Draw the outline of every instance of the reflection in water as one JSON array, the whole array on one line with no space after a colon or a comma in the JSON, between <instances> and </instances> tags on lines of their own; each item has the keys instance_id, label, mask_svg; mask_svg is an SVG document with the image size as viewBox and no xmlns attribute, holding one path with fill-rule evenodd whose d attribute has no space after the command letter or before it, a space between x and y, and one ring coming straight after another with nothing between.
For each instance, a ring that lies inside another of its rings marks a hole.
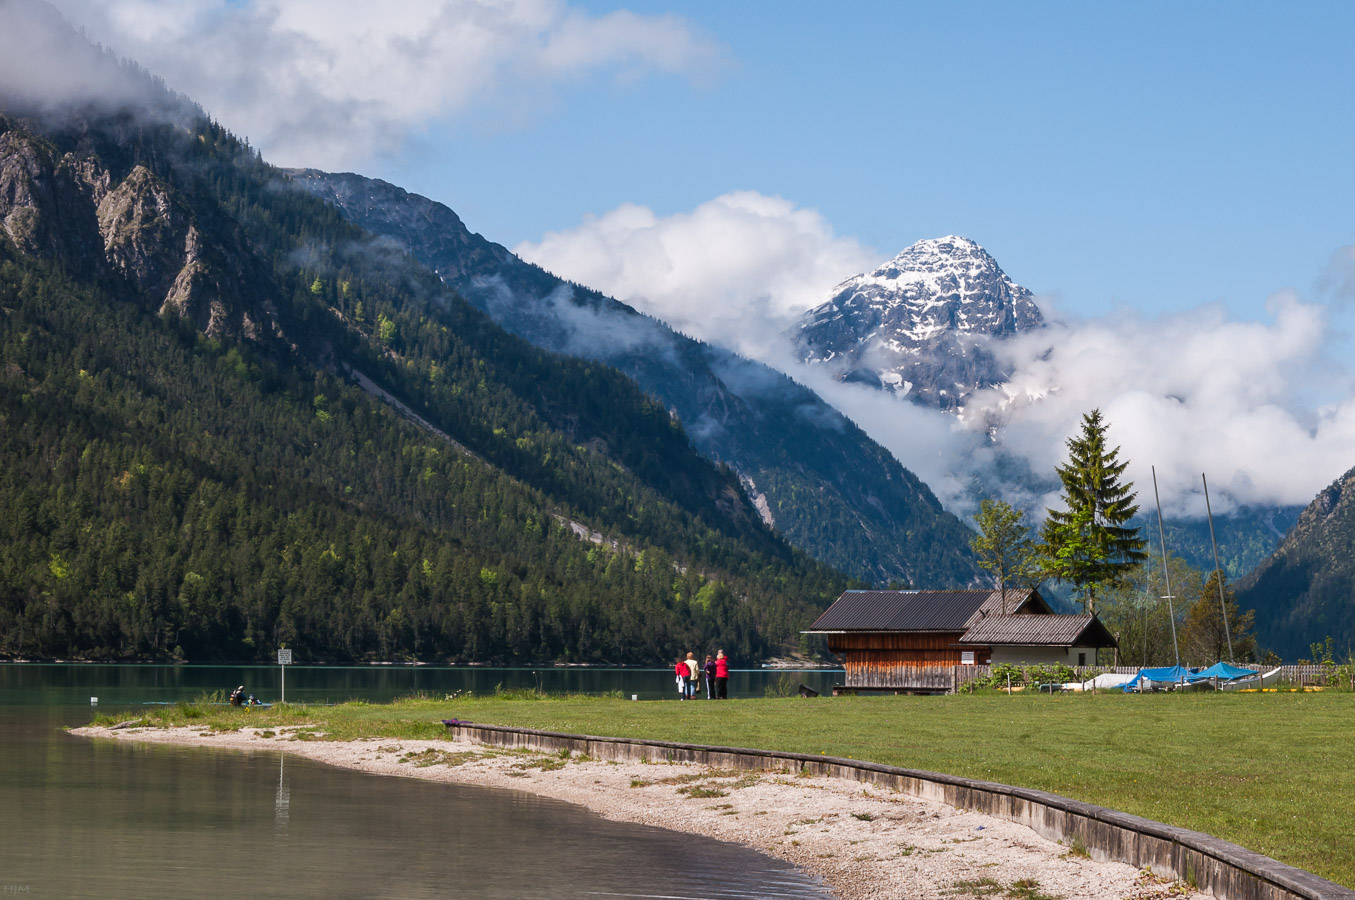
<instances>
[{"instance_id":1,"label":"reflection in water","mask_svg":"<svg viewBox=\"0 0 1355 900\"><path fill-rule=\"evenodd\" d=\"M281 826L285 826L289 819L290 791L285 779L285 765L286 753L279 754L279 769L278 786L275 801L275 823ZM285 831L285 827L278 830Z\"/></svg>"},{"instance_id":2,"label":"reflection in water","mask_svg":"<svg viewBox=\"0 0 1355 900\"><path fill-rule=\"evenodd\" d=\"M102 685L99 690L63 683L64 672L53 691L4 690L13 668L0 669L0 809L0 884L21 886L32 896L83 898L217 897L466 898L674 897L689 898L826 897L821 883L772 858L685 832L682 806L674 807L674 831L608 822L581 808L523 793L434 783L357 773L279 754L88 741L63 734L60 726L88 721L90 695L99 694L102 709L119 695L146 693L125 671L120 686Z\"/></svg>"}]
</instances>

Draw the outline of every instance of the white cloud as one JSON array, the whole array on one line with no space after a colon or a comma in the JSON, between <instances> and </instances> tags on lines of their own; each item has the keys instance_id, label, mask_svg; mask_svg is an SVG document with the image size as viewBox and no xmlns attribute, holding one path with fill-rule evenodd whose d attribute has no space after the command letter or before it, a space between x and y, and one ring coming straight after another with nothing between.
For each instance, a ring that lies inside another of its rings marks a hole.
<instances>
[{"instance_id":1,"label":"white cloud","mask_svg":"<svg viewBox=\"0 0 1355 900\"><path fill-rule=\"evenodd\" d=\"M1203 516L1200 473L1208 474L1216 513L1237 504L1302 504L1355 463L1355 396L1348 367L1334 361L1338 333L1329 326L1330 308L1285 294L1272 297L1265 321L1237 321L1219 304L1151 318L1130 310L1095 319L1060 317L1044 299L1049 328L996 346L1013 377L1008 385L973 397L963 422L865 386L841 383L794 360L782 333L799 314L825 300L834 284L879 262L879 255L836 233L820 215L780 198L743 191L718 197L687 212L661 217L641 206L626 205L515 250L558 274L604 291L691 334L773 365L820 393L924 479L951 510L964 512L975 476L1024 507L1040 510L1058 498L1034 496L1011 479L1011 454L1031 472L1051 477L1085 411L1102 409L1146 511L1152 508L1151 467L1155 465L1167 514ZM1348 289L1353 253L1339 250L1325 278L1336 294ZM988 427L996 426L1002 454L988 438Z\"/></svg>"},{"instance_id":2,"label":"white cloud","mask_svg":"<svg viewBox=\"0 0 1355 900\"><path fill-rule=\"evenodd\" d=\"M798 207L783 198L747 191L724 194L689 211L661 217L643 206L628 204L585 221L573 229L547 234L538 242L521 243L514 252L556 274L608 293L692 336L727 346L758 359L780 351L780 333L803 311L823 301L829 289L844 277L873 263L878 255L851 239L839 237L817 211Z\"/></svg>"},{"instance_id":3,"label":"white cloud","mask_svg":"<svg viewBox=\"0 0 1355 900\"><path fill-rule=\"evenodd\" d=\"M140 62L282 164L343 168L398 149L410 135L443 117L473 115L509 120L549 103L554 85L598 74L626 79L656 71L705 79L724 64L724 51L711 38L676 16L644 16L621 10L595 17L570 7L562 0L388 0L378 3L347 0L56 0L58 6L93 38Z\"/></svg>"},{"instance_id":4,"label":"white cloud","mask_svg":"<svg viewBox=\"0 0 1355 900\"><path fill-rule=\"evenodd\" d=\"M1151 506L1151 466L1156 466L1165 506L1173 513L1202 516L1201 473L1208 475L1215 502L1261 504L1306 504L1325 485L1355 464L1355 403L1349 370L1330 359L1326 308L1282 293L1270 299L1268 321L1234 321L1220 304L1151 318L1127 311L1106 318L1066 321L1008 343L1002 350L1014 373L1008 385L976 396L967 411L977 421L986 413L1001 421L1003 446L1028 460L1035 471L1047 472L1066 455L1063 441L1077 430L1083 412L1100 408L1140 490L1140 502ZM1337 401L1314 404L1314 385Z\"/></svg>"},{"instance_id":5,"label":"white cloud","mask_svg":"<svg viewBox=\"0 0 1355 900\"><path fill-rule=\"evenodd\" d=\"M140 105L145 103L177 105L160 91L152 90L148 80L120 66L116 57L99 51L70 27L57 10L36 0L4 0L0 5L0 82L6 103L25 114L53 111L74 104Z\"/></svg>"}]
</instances>

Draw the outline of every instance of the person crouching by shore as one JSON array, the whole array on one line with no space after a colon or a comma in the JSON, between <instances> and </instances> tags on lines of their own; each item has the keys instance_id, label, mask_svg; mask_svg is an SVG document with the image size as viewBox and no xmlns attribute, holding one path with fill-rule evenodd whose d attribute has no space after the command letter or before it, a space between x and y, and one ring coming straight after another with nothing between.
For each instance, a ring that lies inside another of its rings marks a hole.
<instances>
[{"instance_id":1,"label":"person crouching by shore","mask_svg":"<svg viewBox=\"0 0 1355 900\"><path fill-rule=\"evenodd\" d=\"M703 668L705 683L706 695L708 700L712 700L716 699L716 687L715 683L717 667L714 658L707 654Z\"/></svg>"},{"instance_id":2,"label":"person crouching by shore","mask_svg":"<svg viewBox=\"0 0 1355 900\"><path fill-rule=\"evenodd\" d=\"M724 654L723 650L719 650L715 662L715 687L717 699L728 699L727 688L729 674L728 659Z\"/></svg>"},{"instance_id":3,"label":"person crouching by shore","mask_svg":"<svg viewBox=\"0 0 1355 900\"><path fill-rule=\"evenodd\" d=\"M681 656L675 658L675 673L677 688L680 700L686 700L688 695L689 670L685 662Z\"/></svg>"}]
</instances>

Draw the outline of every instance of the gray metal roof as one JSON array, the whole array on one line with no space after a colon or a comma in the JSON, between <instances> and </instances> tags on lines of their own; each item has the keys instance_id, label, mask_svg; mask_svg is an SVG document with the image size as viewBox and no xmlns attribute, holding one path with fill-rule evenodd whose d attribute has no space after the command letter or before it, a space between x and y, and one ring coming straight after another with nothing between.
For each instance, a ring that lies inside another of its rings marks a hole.
<instances>
[{"instance_id":1,"label":"gray metal roof","mask_svg":"<svg viewBox=\"0 0 1355 900\"><path fill-rule=\"evenodd\" d=\"M980 619L960 638L959 643L967 645L1010 646L1059 646L1114 647L1117 643L1101 622L1093 615L1042 615L1021 614L989 616Z\"/></svg>"},{"instance_id":2,"label":"gray metal roof","mask_svg":"<svg viewBox=\"0 0 1355 900\"><path fill-rule=\"evenodd\" d=\"M843 593L810 627L809 632L914 632L918 631L963 632L974 622L987 616L999 615L1002 608L1001 592L990 590L939 590L897 591L851 590ZM1006 603L1008 614L1024 607L1033 611L1048 612L1049 608L1035 590L1008 591Z\"/></svg>"}]
</instances>

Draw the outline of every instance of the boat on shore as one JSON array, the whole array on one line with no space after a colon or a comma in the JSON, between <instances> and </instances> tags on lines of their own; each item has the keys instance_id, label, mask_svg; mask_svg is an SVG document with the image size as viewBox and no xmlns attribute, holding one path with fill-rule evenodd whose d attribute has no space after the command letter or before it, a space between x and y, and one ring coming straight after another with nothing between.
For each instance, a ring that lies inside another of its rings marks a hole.
<instances>
[{"instance_id":1,"label":"boat on shore","mask_svg":"<svg viewBox=\"0 0 1355 900\"><path fill-rule=\"evenodd\" d=\"M1277 667L1268 672L1243 668L1221 662L1207 668L1194 670L1181 666L1141 669L1135 676L1129 676L1121 689L1126 693L1174 690L1198 690L1209 689L1231 691L1264 689L1279 681L1282 669Z\"/></svg>"},{"instance_id":2,"label":"boat on shore","mask_svg":"<svg viewBox=\"0 0 1355 900\"><path fill-rule=\"evenodd\" d=\"M1238 678L1219 684L1218 689L1226 691L1255 690L1268 688L1278 682L1282 671L1279 666L1269 672Z\"/></svg>"}]
</instances>

